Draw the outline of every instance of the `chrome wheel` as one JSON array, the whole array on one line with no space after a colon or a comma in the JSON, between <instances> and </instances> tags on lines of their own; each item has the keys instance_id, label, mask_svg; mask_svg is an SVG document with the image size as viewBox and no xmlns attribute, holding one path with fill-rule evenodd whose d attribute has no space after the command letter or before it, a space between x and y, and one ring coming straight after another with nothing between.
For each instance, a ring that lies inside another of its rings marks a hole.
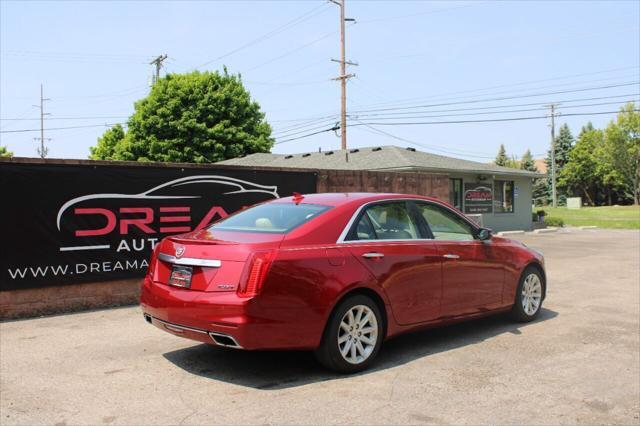
<instances>
[{"instance_id":1,"label":"chrome wheel","mask_svg":"<svg viewBox=\"0 0 640 426\"><path fill-rule=\"evenodd\" d=\"M372 353L376 345L378 337L378 323L374 312L368 306L362 305L356 305L349 309L342 318L339 325L337 342L339 351L343 358L348 362L352 364L359 364L365 361Z\"/></svg>"},{"instance_id":2,"label":"chrome wheel","mask_svg":"<svg viewBox=\"0 0 640 426\"><path fill-rule=\"evenodd\" d=\"M542 295L542 285L540 279L537 274L531 272L525 279L522 289L521 299L522 307L525 313L530 316L534 315L538 310L540 306Z\"/></svg>"}]
</instances>

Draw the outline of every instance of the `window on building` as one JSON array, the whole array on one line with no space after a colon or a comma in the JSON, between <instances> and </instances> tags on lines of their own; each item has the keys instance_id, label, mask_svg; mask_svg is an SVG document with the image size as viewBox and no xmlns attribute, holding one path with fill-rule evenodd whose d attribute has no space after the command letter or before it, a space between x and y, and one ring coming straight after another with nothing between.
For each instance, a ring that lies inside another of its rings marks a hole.
<instances>
[{"instance_id":1,"label":"window on building","mask_svg":"<svg viewBox=\"0 0 640 426\"><path fill-rule=\"evenodd\" d=\"M462 211L462 179L453 178L449 180L449 191L450 203L457 209Z\"/></svg>"},{"instance_id":2,"label":"window on building","mask_svg":"<svg viewBox=\"0 0 640 426\"><path fill-rule=\"evenodd\" d=\"M494 191L494 213L514 213L514 182L512 181L495 180Z\"/></svg>"}]
</instances>

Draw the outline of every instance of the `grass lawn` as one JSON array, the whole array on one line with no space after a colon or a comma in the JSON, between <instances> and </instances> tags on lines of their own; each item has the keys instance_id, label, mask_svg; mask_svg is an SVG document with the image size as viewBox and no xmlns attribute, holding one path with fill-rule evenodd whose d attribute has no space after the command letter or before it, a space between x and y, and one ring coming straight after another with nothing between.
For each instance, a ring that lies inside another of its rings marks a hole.
<instances>
[{"instance_id":1,"label":"grass lawn","mask_svg":"<svg viewBox=\"0 0 640 426\"><path fill-rule=\"evenodd\" d=\"M640 207L636 206L624 206L616 207L604 206L602 207L583 207L580 209L571 210L564 207L559 207L555 208L549 207L538 207L533 209L535 211L541 208L550 216L563 218L565 225L582 226L596 226L601 228L622 229L640 229Z\"/></svg>"}]
</instances>

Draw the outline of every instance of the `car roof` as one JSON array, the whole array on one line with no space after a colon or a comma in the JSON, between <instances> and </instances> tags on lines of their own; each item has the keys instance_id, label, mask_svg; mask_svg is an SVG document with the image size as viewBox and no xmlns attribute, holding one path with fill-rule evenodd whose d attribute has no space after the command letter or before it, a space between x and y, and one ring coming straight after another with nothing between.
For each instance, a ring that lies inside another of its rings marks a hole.
<instances>
[{"instance_id":1,"label":"car roof","mask_svg":"<svg viewBox=\"0 0 640 426\"><path fill-rule=\"evenodd\" d=\"M405 198L426 200L442 202L434 198L417 195L390 193L377 193L355 192L346 192L344 193L322 193L304 194L299 196L295 196L284 197L272 202L281 203L286 203L298 201L307 204L315 204L333 206L339 206L351 204L361 204L375 201L391 199L407 199Z\"/></svg>"}]
</instances>

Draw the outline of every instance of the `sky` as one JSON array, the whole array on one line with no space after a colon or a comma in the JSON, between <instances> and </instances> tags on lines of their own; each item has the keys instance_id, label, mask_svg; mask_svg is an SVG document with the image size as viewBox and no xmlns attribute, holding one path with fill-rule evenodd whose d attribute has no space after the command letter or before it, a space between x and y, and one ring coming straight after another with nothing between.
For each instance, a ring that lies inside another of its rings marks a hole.
<instances>
[{"instance_id":1,"label":"sky","mask_svg":"<svg viewBox=\"0 0 640 426\"><path fill-rule=\"evenodd\" d=\"M366 1L346 0L346 16L357 20L347 24L347 59L359 64L347 71L356 74L347 84L348 148L394 145L489 163L503 143L509 155L520 156L529 148L536 158L545 156L550 137L547 103L559 103L557 125L567 123L575 135L587 121L604 128L624 102L640 99L640 1ZM153 57L168 54L162 74L222 69L224 64L231 73L238 73L274 128L274 153L297 153L340 148L340 137L330 129L339 120L340 96L338 63L330 61L339 57L339 8L325 0L265 1L0 1L0 143L18 156L38 156L39 112L40 84L45 88L45 136L50 158L87 158L90 148L110 124L124 123L133 111L135 101L148 94Z\"/></svg>"}]
</instances>

